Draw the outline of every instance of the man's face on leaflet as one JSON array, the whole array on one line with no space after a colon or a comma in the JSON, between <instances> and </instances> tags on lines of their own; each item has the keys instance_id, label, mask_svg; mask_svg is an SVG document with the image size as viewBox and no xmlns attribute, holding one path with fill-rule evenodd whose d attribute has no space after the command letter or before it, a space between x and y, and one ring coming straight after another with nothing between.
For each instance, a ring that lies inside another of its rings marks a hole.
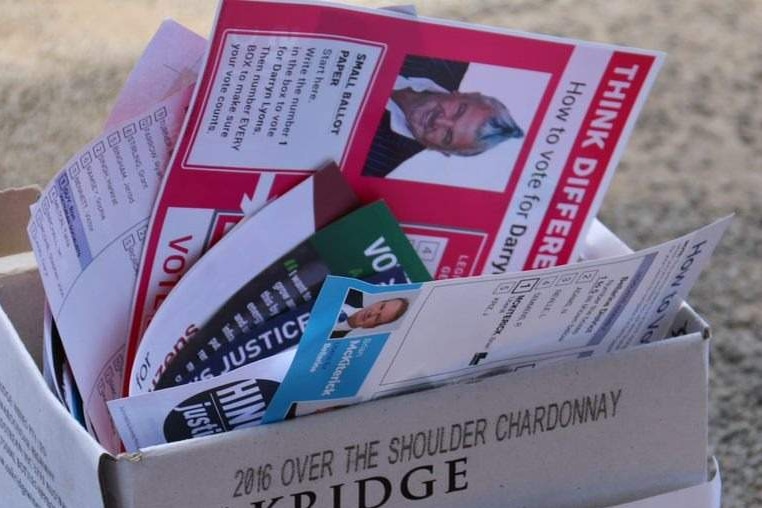
<instances>
[{"instance_id":1,"label":"man's face on leaflet","mask_svg":"<svg viewBox=\"0 0 762 508\"><path fill-rule=\"evenodd\" d=\"M349 325L353 328L371 328L394 321L402 315L402 310L405 304L402 299L391 299L376 302L357 311L348 318Z\"/></svg>"},{"instance_id":2,"label":"man's face on leaflet","mask_svg":"<svg viewBox=\"0 0 762 508\"><path fill-rule=\"evenodd\" d=\"M456 153L478 147L478 134L480 129L495 113L490 105L483 100L479 93L459 93L420 92L405 110L405 116L409 127L416 140L428 148L445 153Z\"/></svg>"}]
</instances>

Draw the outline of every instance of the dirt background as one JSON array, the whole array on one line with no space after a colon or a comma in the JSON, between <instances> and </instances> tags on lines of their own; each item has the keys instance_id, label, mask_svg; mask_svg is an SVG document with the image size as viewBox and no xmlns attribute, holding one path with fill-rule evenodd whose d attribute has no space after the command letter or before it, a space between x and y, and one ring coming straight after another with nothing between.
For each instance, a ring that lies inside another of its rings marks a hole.
<instances>
[{"instance_id":1,"label":"dirt background","mask_svg":"<svg viewBox=\"0 0 762 508\"><path fill-rule=\"evenodd\" d=\"M732 211L738 215L712 266L692 294L691 302L714 327L710 444L723 466L725 507L762 506L762 322L762 266L757 259L762 253L762 88L762 2L755 0L614 1L608 0L478 0L470 2L445 0L418 2L419 13L517 29L662 50L669 55L630 142L602 210L601 218L632 246L639 249L673 237ZM129 70L162 19L171 17L202 34L208 34L216 8L214 0L86 0L74 1L0 0L0 188L35 183L43 185L79 147L98 133L110 107ZM390 2L365 1L365 5L380 6Z\"/></svg>"}]
</instances>

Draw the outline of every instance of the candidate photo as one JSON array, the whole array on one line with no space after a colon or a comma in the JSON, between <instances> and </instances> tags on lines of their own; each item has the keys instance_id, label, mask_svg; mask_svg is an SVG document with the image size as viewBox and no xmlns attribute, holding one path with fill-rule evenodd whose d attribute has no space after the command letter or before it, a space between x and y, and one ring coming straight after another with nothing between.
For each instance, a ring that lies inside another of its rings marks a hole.
<instances>
[{"instance_id":1,"label":"candidate photo","mask_svg":"<svg viewBox=\"0 0 762 508\"><path fill-rule=\"evenodd\" d=\"M349 289L343 303L335 325L330 334L330 339L338 339L343 338L352 333L352 335L363 334L363 330L372 329L383 327L383 331L390 331L393 327L384 326L395 322L401 318L407 311L410 303L409 299L400 297L379 299L379 295L370 295L354 289Z\"/></svg>"},{"instance_id":2,"label":"candidate photo","mask_svg":"<svg viewBox=\"0 0 762 508\"><path fill-rule=\"evenodd\" d=\"M502 191L506 185L547 82L547 76L541 73L495 66L408 55L402 65L373 140L362 174L366 176L393 179L399 179L496 191Z\"/></svg>"}]
</instances>

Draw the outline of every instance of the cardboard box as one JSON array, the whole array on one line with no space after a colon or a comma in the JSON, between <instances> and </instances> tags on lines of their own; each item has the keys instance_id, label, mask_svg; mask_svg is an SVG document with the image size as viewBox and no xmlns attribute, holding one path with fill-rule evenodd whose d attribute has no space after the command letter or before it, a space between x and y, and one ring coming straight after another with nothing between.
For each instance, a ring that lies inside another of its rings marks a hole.
<instances>
[{"instance_id":1,"label":"cardboard box","mask_svg":"<svg viewBox=\"0 0 762 508\"><path fill-rule=\"evenodd\" d=\"M79 426L50 391L40 373L43 295L34 260L23 241L26 207L36 194L28 190L0 193L0 217L13 217L0 232L0 342L0 484L4 506L89 507L309 508L470 507L719 507L719 474L707 482L707 420L708 326L685 305L677 321L686 335L623 352L482 378L478 381L404 395L282 423L145 449L137 454L110 456ZM609 253L626 247L598 224L587 255Z\"/></svg>"}]
</instances>

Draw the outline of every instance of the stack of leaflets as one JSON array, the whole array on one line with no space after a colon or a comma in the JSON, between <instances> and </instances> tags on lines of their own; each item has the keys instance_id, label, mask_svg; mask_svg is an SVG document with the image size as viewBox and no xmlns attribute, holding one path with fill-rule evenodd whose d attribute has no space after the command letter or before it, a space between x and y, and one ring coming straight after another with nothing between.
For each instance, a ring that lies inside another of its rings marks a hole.
<instances>
[{"instance_id":1,"label":"stack of leaflets","mask_svg":"<svg viewBox=\"0 0 762 508\"><path fill-rule=\"evenodd\" d=\"M71 158L33 207L28 229L50 308L49 383L105 449L114 452L229 431L494 373L603 354L666 338L672 320L729 223L727 218L665 244L623 257L579 262L580 250L663 58L661 53L421 18L409 9L372 10L315 2L222 0L208 42L172 21L164 22L129 77L100 136Z\"/></svg>"}]
</instances>

